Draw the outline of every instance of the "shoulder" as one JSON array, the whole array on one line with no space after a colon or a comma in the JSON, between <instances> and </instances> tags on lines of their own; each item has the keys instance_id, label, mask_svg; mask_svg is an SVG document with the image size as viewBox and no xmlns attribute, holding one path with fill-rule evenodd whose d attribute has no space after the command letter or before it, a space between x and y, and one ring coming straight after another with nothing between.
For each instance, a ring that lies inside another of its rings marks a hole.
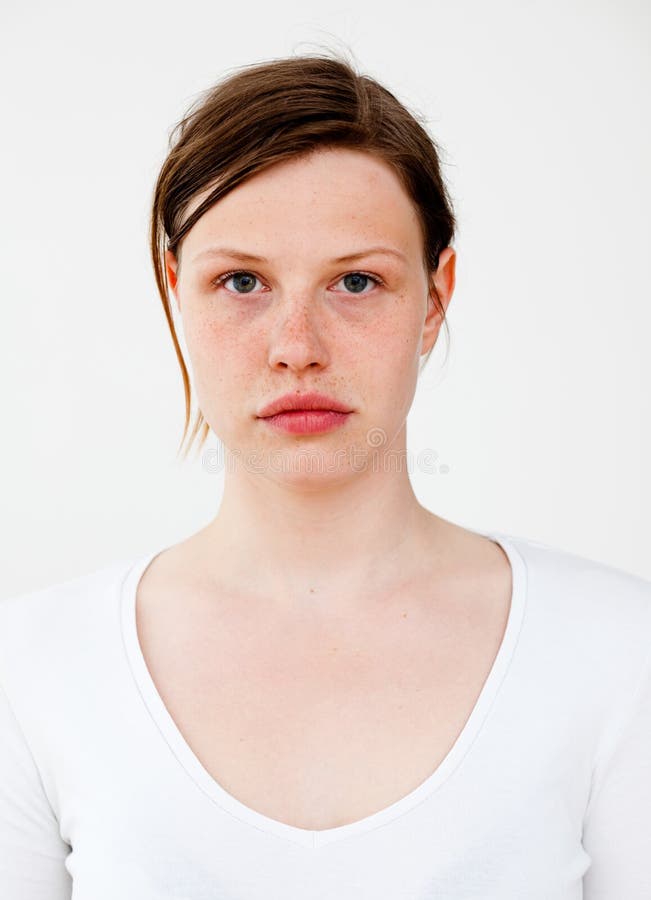
<instances>
[{"instance_id":1,"label":"shoulder","mask_svg":"<svg viewBox=\"0 0 651 900\"><path fill-rule=\"evenodd\" d=\"M34 625L40 622L55 624L66 616L80 614L109 589L117 584L136 559L121 559L109 563L90 572L52 583L44 587L0 599L0 626L9 627L14 624L24 623Z\"/></svg>"},{"instance_id":2,"label":"shoulder","mask_svg":"<svg viewBox=\"0 0 651 900\"><path fill-rule=\"evenodd\" d=\"M119 589L128 573L139 558L123 558L111 562L90 572L20 594L15 594L0 600L0 681L6 685L16 681L31 681L35 678L53 679L78 657L107 639L117 619Z\"/></svg>"},{"instance_id":3,"label":"shoulder","mask_svg":"<svg viewBox=\"0 0 651 900\"><path fill-rule=\"evenodd\" d=\"M545 641L551 655L559 656L565 647L578 659L601 670L610 671L613 676L629 667L638 668L648 659L651 648L651 581L645 578L607 563L520 536L504 535L515 550L522 564L526 586L526 615L531 631Z\"/></svg>"},{"instance_id":4,"label":"shoulder","mask_svg":"<svg viewBox=\"0 0 651 900\"><path fill-rule=\"evenodd\" d=\"M575 609L581 612L589 611L597 615L624 617L630 616L651 622L651 580L606 563L553 546L541 543L525 537L505 535L519 553L526 567L530 591L535 596L544 596L548 603L558 602L570 613Z\"/></svg>"}]
</instances>

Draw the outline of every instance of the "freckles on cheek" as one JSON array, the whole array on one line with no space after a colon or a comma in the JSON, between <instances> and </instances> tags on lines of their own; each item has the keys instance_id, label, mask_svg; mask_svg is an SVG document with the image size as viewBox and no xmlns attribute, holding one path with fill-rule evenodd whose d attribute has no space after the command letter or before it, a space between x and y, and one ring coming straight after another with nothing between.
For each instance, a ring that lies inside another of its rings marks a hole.
<instances>
[{"instance_id":1,"label":"freckles on cheek","mask_svg":"<svg viewBox=\"0 0 651 900\"><path fill-rule=\"evenodd\" d=\"M189 352L200 368L226 380L243 375L259 366L261 347L264 343L263 336L259 328L251 330L243 327L241 322L230 319L215 320L207 317L195 322L193 329L186 337Z\"/></svg>"},{"instance_id":2,"label":"freckles on cheek","mask_svg":"<svg viewBox=\"0 0 651 900\"><path fill-rule=\"evenodd\" d=\"M225 348L231 345L236 331L228 321L215 319L208 316L203 316L195 320L192 327L187 335L187 340L191 341L200 352L214 352L215 348Z\"/></svg>"},{"instance_id":3,"label":"freckles on cheek","mask_svg":"<svg viewBox=\"0 0 651 900\"><path fill-rule=\"evenodd\" d=\"M362 352L367 356L371 355L385 361L392 360L396 363L409 358L416 353L420 335L416 319L411 317L402 308L388 313L369 330L365 336Z\"/></svg>"},{"instance_id":4,"label":"freckles on cheek","mask_svg":"<svg viewBox=\"0 0 651 900\"><path fill-rule=\"evenodd\" d=\"M416 352L421 339L424 322L424 310L419 309L419 304L414 296L408 294L399 297L399 303L387 317L388 333L388 338L392 343L396 353L408 356Z\"/></svg>"}]
</instances>

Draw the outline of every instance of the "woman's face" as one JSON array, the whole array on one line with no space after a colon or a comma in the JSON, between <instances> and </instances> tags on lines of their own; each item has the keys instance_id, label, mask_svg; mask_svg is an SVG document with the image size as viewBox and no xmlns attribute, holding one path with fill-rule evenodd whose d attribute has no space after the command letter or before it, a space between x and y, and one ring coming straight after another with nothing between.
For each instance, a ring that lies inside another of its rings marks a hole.
<instances>
[{"instance_id":1,"label":"woman's face","mask_svg":"<svg viewBox=\"0 0 651 900\"><path fill-rule=\"evenodd\" d=\"M393 170L381 160L364 152L336 148L285 161L253 176L210 207L182 240L180 264L169 250L166 255L167 276L181 315L199 407L214 433L254 472L282 481L340 479L367 468L369 455L405 448L405 422L416 388L419 361L435 342L442 321L429 295L432 278L424 270L422 236L414 207ZM277 429L259 415L263 407L283 394L316 391L337 399L352 411L339 426L317 433L291 433ZM446 307L454 287L454 250L443 250L434 282ZM193 199L187 215L208 195L206 191ZM311 457L310 468L298 463Z\"/></svg>"}]
</instances>

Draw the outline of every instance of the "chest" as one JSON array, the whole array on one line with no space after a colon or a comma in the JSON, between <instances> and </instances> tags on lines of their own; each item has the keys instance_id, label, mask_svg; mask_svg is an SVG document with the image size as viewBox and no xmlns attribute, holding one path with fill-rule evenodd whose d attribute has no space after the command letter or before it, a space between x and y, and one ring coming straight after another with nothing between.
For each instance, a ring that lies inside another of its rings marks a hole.
<instances>
[{"instance_id":1,"label":"chest","mask_svg":"<svg viewBox=\"0 0 651 900\"><path fill-rule=\"evenodd\" d=\"M497 655L504 634L510 606L510 587L505 583L475 603L448 604L445 609L391 614L378 621L339 619L306 626L294 622L251 618L158 602L155 587L141 588L137 607L138 639L154 684L186 743L212 778L241 803L269 817L300 828L320 830L354 822L387 807L413 790L435 771L455 743L473 709Z\"/></svg>"}]
</instances>

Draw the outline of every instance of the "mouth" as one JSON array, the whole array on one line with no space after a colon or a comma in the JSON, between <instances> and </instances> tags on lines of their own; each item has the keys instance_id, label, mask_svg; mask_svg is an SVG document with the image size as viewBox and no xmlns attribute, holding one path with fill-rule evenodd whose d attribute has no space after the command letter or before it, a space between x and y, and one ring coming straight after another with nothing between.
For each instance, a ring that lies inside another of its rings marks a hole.
<instances>
[{"instance_id":1,"label":"mouth","mask_svg":"<svg viewBox=\"0 0 651 900\"><path fill-rule=\"evenodd\" d=\"M295 413L317 413L321 414L330 413L348 414L352 412L351 408L335 398L322 394L312 392L308 393L292 393L281 396L261 409L257 417L266 419L280 415Z\"/></svg>"},{"instance_id":2,"label":"mouth","mask_svg":"<svg viewBox=\"0 0 651 900\"><path fill-rule=\"evenodd\" d=\"M270 416L260 417L262 421L274 429L293 434L315 434L332 430L343 425L352 413L328 409L310 408L312 409L301 409L283 410Z\"/></svg>"}]
</instances>

